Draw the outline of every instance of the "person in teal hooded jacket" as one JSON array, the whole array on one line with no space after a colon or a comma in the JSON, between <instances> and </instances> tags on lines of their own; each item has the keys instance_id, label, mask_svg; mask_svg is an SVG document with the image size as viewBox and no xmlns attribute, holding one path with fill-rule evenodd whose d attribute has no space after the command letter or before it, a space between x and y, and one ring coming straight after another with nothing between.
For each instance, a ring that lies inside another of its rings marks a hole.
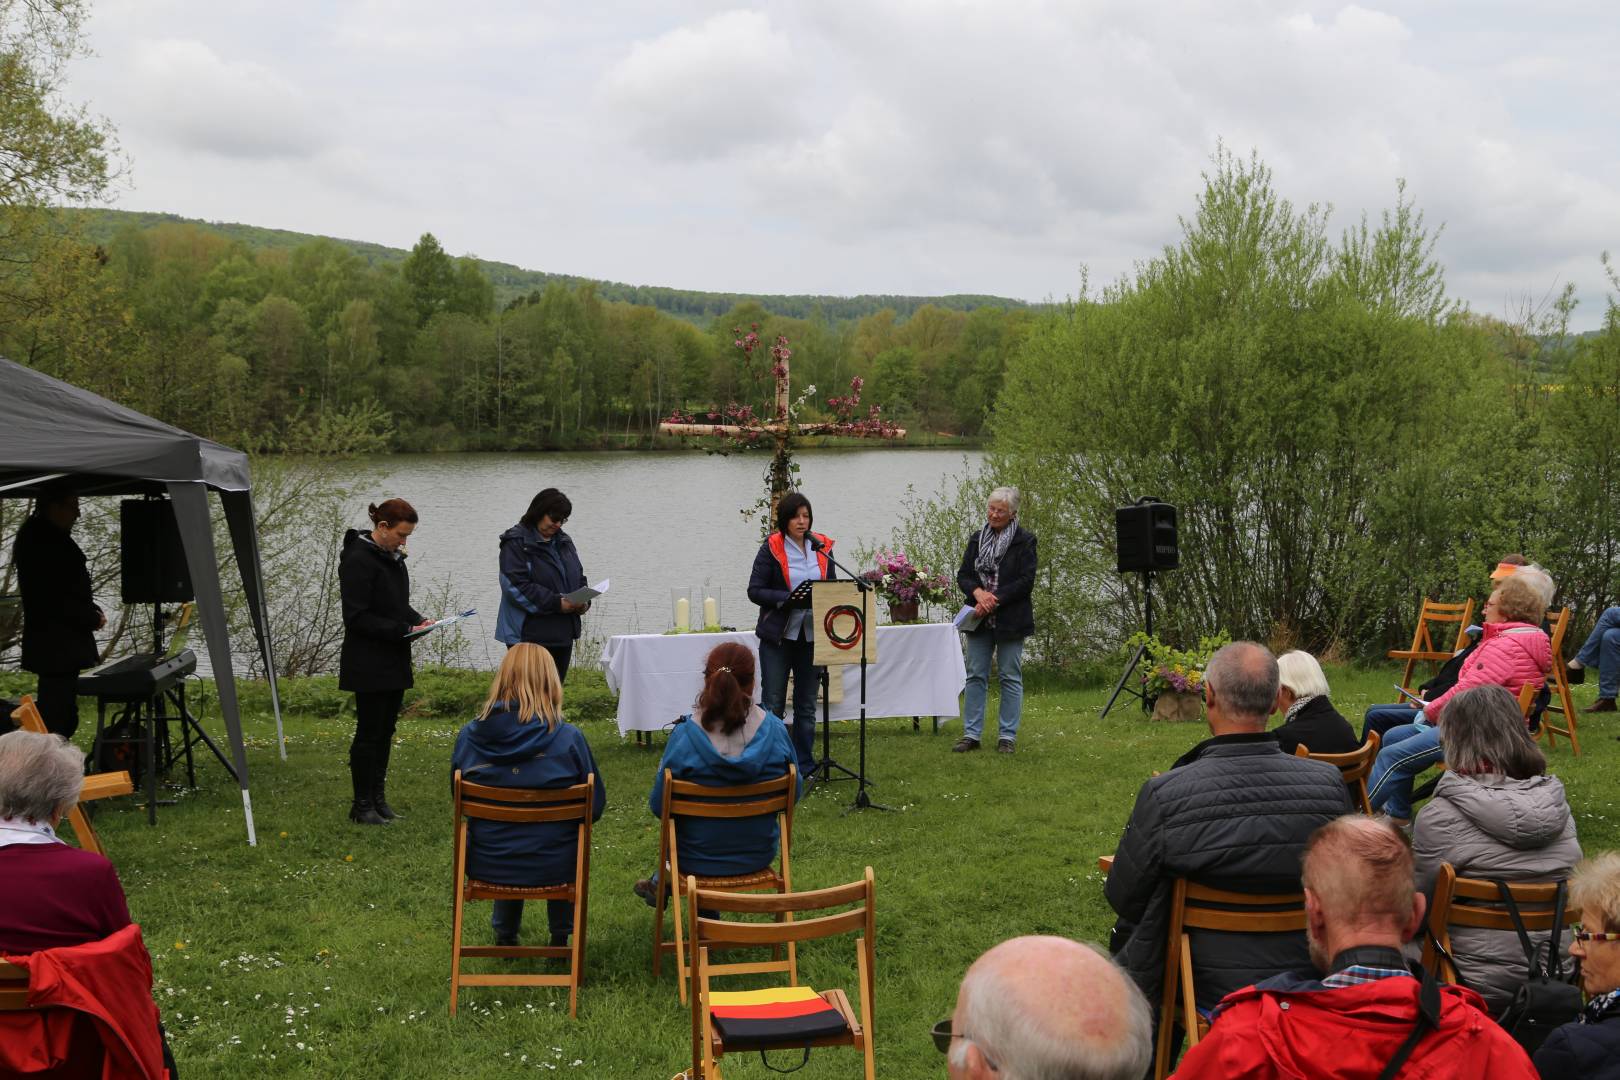
<instances>
[{"instance_id":1,"label":"person in teal hooded jacket","mask_svg":"<svg viewBox=\"0 0 1620 1080\"><path fill-rule=\"evenodd\" d=\"M791 735L782 720L753 702L756 664L752 652L744 645L729 641L710 651L704 666L704 688L698 700L696 715L683 716L672 728L649 795L649 808L656 817L661 814L665 769L677 779L716 786L739 786L780 778L797 762ZM677 852L682 872L705 877L747 874L768 867L776 857L780 837L775 815L736 819L683 819L677 825ZM637 882L633 890L651 905L655 905L660 876L658 872ZM802 776L796 796L804 789Z\"/></svg>"},{"instance_id":2,"label":"person in teal hooded jacket","mask_svg":"<svg viewBox=\"0 0 1620 1080\"><path fill-rule=\"evenodd\" d=\"M506 653L479 718L466 723L458 735L452 755L451 771L460 770L464 781L496 787L545 789L575 786L595 774L593 820L599 820L606 806L605 785L582 731L561 719L561 683L554 660L544 647L530 643L517 643ZM466 870L470 877L497 884L532 887L566 883L573 879L577 854L577 825L568 823L504 822L476 819L469 822ZM497 945L516 945L524 906L522 900L496 900L491 921ZM551 946L565 946L572 930L573 905L566 901L547 901Z\"/></svg>"}]
</instances>

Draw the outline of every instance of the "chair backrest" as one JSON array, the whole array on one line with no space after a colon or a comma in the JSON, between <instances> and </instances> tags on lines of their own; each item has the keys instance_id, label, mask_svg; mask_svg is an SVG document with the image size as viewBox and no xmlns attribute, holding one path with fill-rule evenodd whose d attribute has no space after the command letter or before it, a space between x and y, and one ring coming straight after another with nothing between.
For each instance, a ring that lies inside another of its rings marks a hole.
<instances>
[{"instance_id":1,"label":"chair backrest","mask_svg":"<svg viewBox=\"0 0 1620 1080\"><path fill-rule=\"evenodd\" d=\"M464 780L457 769L453 785L453 804L455 819L459 826L463 818L510 822L540 823L577 821L588 827L592 816L595 776L591 773L583 783L562 788L539 789L498 787L476 784Z\"/></svg>"},{"instance_id":2,"label":"chair backrest","mask_svg":"<svg viewBox=\"0 0 1620 1080\"><path fill-rule=\"evenodd\" d=\"M1338 767L1347 786L1365 813L1371 814L1367 784L1367 780L1381 745L1381 736L1377 731L1369 733L1367 740L1356 751L1334 754L1319 754L1311 752L1304 743L1296 747L1295 756L1324 762Z\"/></svg>"},{"instance_id":3,"label":"chair backrest","mask_svg":"<svg viewBox=\"0 0 1620 1080\"><path fill-rule=\"evenodd\" d=\"M1305 930L1304 892L1276 894L1247 894L1218 889L1179 879L1172 902L1179 902L1181 929L1202 929L1251 933L1272 933Z\"/></svg>"},{"instance_id":4,"label":"chair backrest","mask_svg":"<svg viewBox=\"0 0 1620 1080\"><path fill-rule=\"evenodd\" d=\"M1443 653L1448 657L1467 645L1466 629L1474 612L1474 601L1471 597L1463 603L1442 603L1425 598L1422 603L1411 649L1415 652L1428 652ZM1429 628L1430 623L1442 625L1457 623L1457 632L1449 647L1436 641Z\"/></svg>"},{"instance_id":5,"label":"chair backrest","mask_svg":"<svg viewBox=\"0 0 1620 1080\"><path fill-rule=\"evenodd\" d=\"M1543 616L1550 629L1551 651L1554 670L1563 666L1562 647L1569 627L1571 615L1570 608L1548 609Z\"/></svg>"},{"instance_id":6,"label":"chair backrest","mask_svg":"<svg viewBox=\"0 0 1620 1080\"><path fill-rule=\"evenodd\" d=\"M1449 955L1451 948L1449 929L1454 926L1514 931L1515 925L1509 912L1503 905L1498 887L1494 881L1459 877L1451 863L1442 863L1436 879L1433 902L1428 919L1430 935L1426 936L1423 949L1423 962L1436 977L1448 982L1456 982L1458 977L1454 967L1441 956L1434 943L1438 941ZM1528 931L1550 931L1555 919L1558 882L1529 883L1509 882L1508 889ZM1579 919L1579 914L1567 901L1562 926L1567 927Z\"/></svg>"},{"instance_id":7,"label":"chair backrest","mask_svg":"<svg viewBox=\"0 0 1620 1080\"><path fill-rule=\"evenodd\" d=\"M29 979L27 970L0 959L0 1011L20 1011L29 1008L27 1000Z\"/></svg>"},{"instance_id":8,"label":"chair backrest","mask_svg":"<svg viewBox=\"0 0 1620 1080\"><path fill-rule=\"evenodd\" d=\"M665 769L663 792L663 817L681 816L732 819L782 813L791 824L797 786L797 769L790 764L788 773L778 778L746 785L728 786L707 785L673 778L671 770Z\"/></svg>"},{"instance_id":9,"label":"chair backrest","mask_svg":"<svg viewBox=\"0 0 1620 1080\"><path fill-rule=\"evenodd\" d=\"M784 893L745 893L700 888L694 876L688 876L687 898L695 948L718 944L768 946L825 938L851 932L863 933L869 949L875 932L874 877L871 867L867 867L862 880L821 890ZM699 911L730 912L747 915L775 915L788 912L796 917L791 921L741 922L701 916ZM856 906L834 914L799 919L799 913L823 911L852 904Z\"/></svg>"},{"instance_id":10,"label":"chair backrest","mask_svg":"<svg viewBox=\"0 0 1620 1080\"><path fill-rule=\"evenodd\" d=\"M1527 722L1534 707L1536 698L1539 693L1539 688L1526 681L1521 687L1518 697L1518 703L1522 716Z\"/></svg>"}]
</instances>

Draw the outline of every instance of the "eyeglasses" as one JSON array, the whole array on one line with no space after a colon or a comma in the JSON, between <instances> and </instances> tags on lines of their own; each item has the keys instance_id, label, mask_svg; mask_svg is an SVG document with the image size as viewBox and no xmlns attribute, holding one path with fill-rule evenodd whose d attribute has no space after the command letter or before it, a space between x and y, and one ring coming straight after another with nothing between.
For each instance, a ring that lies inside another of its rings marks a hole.
<instances>
[{"instance_id":1,"label":"eyeglasses","mask_svg":"<svg viewBox=\"0 0 1620 1080\"><path fill-rule=\"evenodd\" d=\"M548 515L544 515L555 524L560 527L567 524L570 519L566 516L559 518Z\"/></svg>"},{"instance_id":2,"label":"eyeglasses","mask_svg":"<svg viewBox=\"0 0 1620 1080\"><path fill-rule=\"evenodd\" d=\"M1571 937L1573 941L1583 944L1620 941L1620 932L1594 932L1586 931L1581 925L1577 924L1571 928Z\"/></svg>"},{"instance_id":3,"label":"eyeglasses","mask_svg":"<svg viewBox=\"0 0 1620 1080\"><path fill-rule=\"evenodd\" d=\"M953 1039L963 1039L969 1041L973 1041L971 1036L965 1033L957 1033L952 1030L953 1020L945 1019L935 1024L932 1028L930 1033L937 1050L942 1053L949 1053ZM999 1065L988 1057L982 1045L978 1047L988 1068L993 1072L999 1072Z\"/></svg>"}]
</instances>

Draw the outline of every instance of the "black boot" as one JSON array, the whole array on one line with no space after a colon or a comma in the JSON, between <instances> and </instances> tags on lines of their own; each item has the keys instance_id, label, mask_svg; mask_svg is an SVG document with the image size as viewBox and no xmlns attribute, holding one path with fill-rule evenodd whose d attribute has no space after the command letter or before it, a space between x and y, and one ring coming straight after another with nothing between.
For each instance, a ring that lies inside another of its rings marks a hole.
<instances>
[{"instance_id":1,"label":"black boot","mask_svg":"<svg viewBox=\"0 0 1620 1080\"><path fill-rule=\"evenodd\" d=\"M373 772L370 752L365 748L357 747L351 749L350 767L353 790L353 800L349 815L351 822L364 825L385 825L389 822L376 811L373 801Z\"/></svg>"},{"instance_id":2,"label":"black boot","mask_svg":"<svg viewBox=\"0 0 1620 1080\"><path fill-rule=\"evenodd\" d=\"M401 817L388 804L385 791L386 779L391 744L391 740L378 749L375 759L375 766L371 788L371 799L374 809L378 816L390 822Z\"/></svg>"}]
</instances>

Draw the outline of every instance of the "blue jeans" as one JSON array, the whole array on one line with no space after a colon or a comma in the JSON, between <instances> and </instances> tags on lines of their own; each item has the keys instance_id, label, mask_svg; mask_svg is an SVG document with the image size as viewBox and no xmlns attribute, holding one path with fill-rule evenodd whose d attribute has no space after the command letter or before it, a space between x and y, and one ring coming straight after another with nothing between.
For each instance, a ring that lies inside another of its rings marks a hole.
<instances>
[{"instance_id":1,"label":"blue jeans","mask_svg":"<svg viewBox=\"0 0 1620 1080\"><path fill-rule=\"evenodd\" d=\"M1574 657L1583 667L1590 668L1595 666L1598 670L1598 693L1600 698L1615 699L1620 688L1620 606L1607 608L1600 616L1594 629Z\"/></svg>"},{"instance_id":2,"label":"blue jeans","mask_svg":"<svg viewBox=\"0 0 1620 1080\"><path fill-rule=\"evenodd\" d=\"M790 670L795 681L791 725L792 739L801 776L808 773L815 763L814 741L819 670L814 663L813 641L785 639L778 644L761 639L759 643L762 707L780 718L786 718L786 685Z\"/></svg>"},{"instance_id":3,"label":"blue jeans","mask_svg":"<svg viewBox=\"0 0 1620 1080\"><path fill-rule=\"evenodd\" d=\"M523 900L495 900L492 906L491 926L497 937L517 938L520 929L524 905ZM566 936L571 935L574 915L573 904L567 901L547 900L548 929L553 936L559 935Z\"/></svg>"},{"instance_id":4,"label":"blue jeans","mask_svg":"<svg viewBox=\"0 0 1620 1080\"><path fill-rule=\"evenodd\" d=\"M963 721L964 737L979 741L985 720L988 684L993 654L999 671L1000 695L999 714L999 740L1015 741L1021 718L1023 690L1021 676L1023 639L997 642L991 632L964 634L966 681L964 692Z\"/></svg>"},{"instance_id":5,"label":"blue jeans","mask_svg":"<svg viewBox=\"0 0 1620 1080\"><path fill-rule=\"evenodd\" d=\"M1443 759L1439 729L1423 722L1391 728L1385 735L1369 779L1369 801L1374 811L1383 812L1391 817L1409 820L1413 816L1411 803L1414 777Z\"/></svg>"},{"instance_id":6,"label":"blue jeans","mask_svg":"<svg viewBox=\"0 0 1620 1080\"><path fill-rule=\"evenodd\" d=\"M1364 744L1372 732L1377 732L1382 740L1388 731L1395 727L1412 724L1420 711L1416 706L1398 705L1371 706L1364 714L1364 723L1360 739Z\"/></svg>"}]
</instances>

